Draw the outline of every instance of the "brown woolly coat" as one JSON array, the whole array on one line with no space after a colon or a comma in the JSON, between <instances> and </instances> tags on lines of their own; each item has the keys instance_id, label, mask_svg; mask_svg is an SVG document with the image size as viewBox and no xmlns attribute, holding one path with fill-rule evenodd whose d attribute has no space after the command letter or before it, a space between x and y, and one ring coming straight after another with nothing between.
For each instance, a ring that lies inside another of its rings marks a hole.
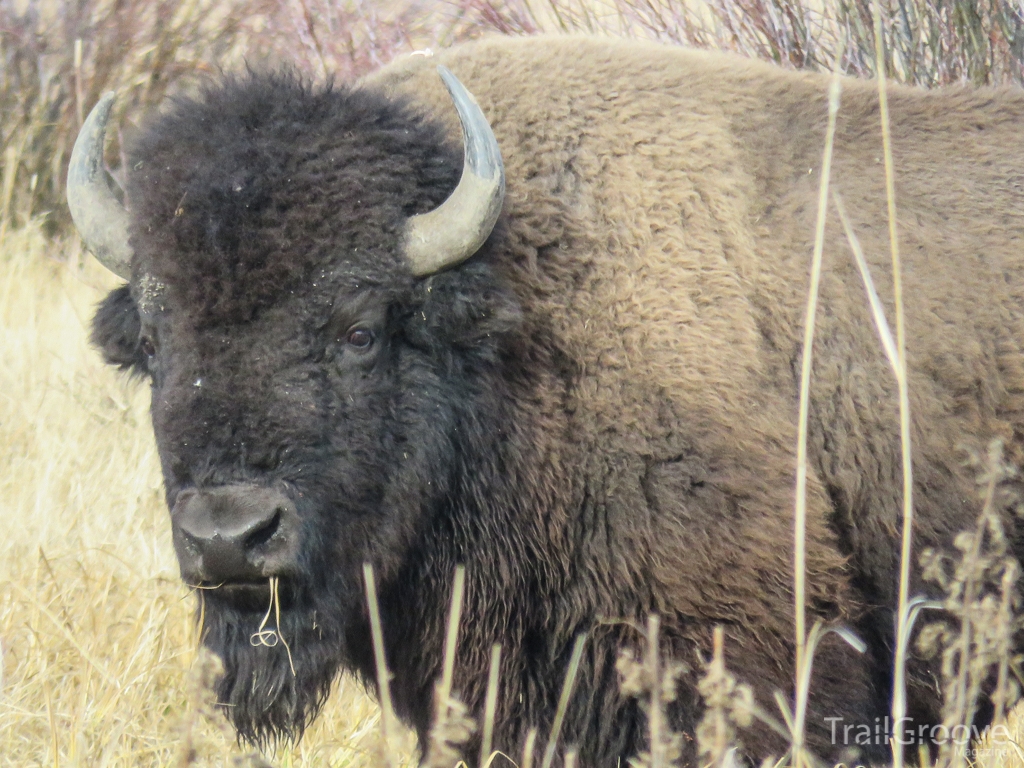
<instances>
[{"instance_id":1,"label":"brown woolly coat","mask_svg":"<svg viewBox=\"0 0 1024 768\"><path fill-rule=\"evenodd\" d=\"M535 403L554 434L566 434L588 468L577 491L607 500L591 519L580 521L585 536L614 554L608 572L568 575L567 604L580 583L579 606L592 603L595 583L604 595L644 595L645 604L598 604L592 609L606 618L640 620L647 607L662 612L668 644L693 666L695 645L707 654L712 624L726 625L726 662L769 709L773 690L791 691L793 642L793 511L799 366L827 112L828 77L717 54L633 42L556 37L486 40L431 56L409 56L365 80L445 121L458 142L457 119L434 71L437 62L448 65L479 101L497 136L507 167L508 191L503 219L511 255L505 267L528 314L550 325L580 375L566 398ZM1023 386L1024 92L957 88L933 92L893 86L889 92L913 425L915 553L932 544L948 548L955 532L972 526L980 507L973 471L965 467L962 446L980 450L994 437L1005 439L1011 460L1020 460ZM873 646L864 658L833 640L819 653L808 726L817 747L834 755L824 717L886 714L901 523L901 469L896 386L871 319L865 291L834 210L829 210L810 409L810 470L807 535L809 598L812 614L848 624ZM892 289L878 99L875 84L844 79L831 185L842 195L892 323ZM935 723L939 694L921 665L911 679L911 716ZM780 748L762 729L744 737L753 754ZM559 474L561 446L549 445L551 483L576 482ZM686 727L699 712L676 721Z\"/></svg>"}]
</instances>

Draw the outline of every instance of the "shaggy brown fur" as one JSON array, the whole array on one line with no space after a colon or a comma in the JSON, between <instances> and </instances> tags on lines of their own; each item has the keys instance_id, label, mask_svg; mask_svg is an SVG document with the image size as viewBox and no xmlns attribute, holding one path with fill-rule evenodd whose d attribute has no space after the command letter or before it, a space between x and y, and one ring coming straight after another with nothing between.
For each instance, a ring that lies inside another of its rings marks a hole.
<instances>
[{"instance_id":1,"label":"shaggy brown fur","mask_svg":"<svg viewBox=\"0 0 1024 768\"><path fill-rule=\"evenodd\" d=\"M491 39L390 65L349 94L315 95L291 86L231 86L154 123L133 154L143 164L129 180L136 276L153 273L168 285L161 314L141 321L161 338L154 375L154 418L172 502L180 488L230 482L293 482L321 505L307 512L309 569L334 568L341 582L310 581L310 594L330 594L327 640L305 637L308 698L294 692L285 714L236 696L263 665L282 664L266 649L229 649L229 662L242 670L224 691L245 734L301 728L339 664L374 676L357 572L365 558L381 573L384 627L398 711L424 735L430 723L452 565L466 562L469 584L454 687L475 713L481 712L491 642L505 645L496 747L517 754L529 726L550 727L566 658L577 632L590 635L563 742L581 744L583 764L608 766L644 747L644 722L635 704L618 694L614 659L651 610L662 616L666 650L691 665L671 714L674 726L691 736L703 709L694 687L716 623L725 625L727 665L770 707L774 690L793 690L792 522L799 359L826 113L827 78L714 54L609 39ZM978 514L973 478L958 449L1001 437L1020 460L1023 390L1024 94L1016 90L892 90L890 94L911 379L917 518L915 547L944 546ZM812 615L852 625L872 647L863 657L835 639L818 651L808 725L813 749L838 760L825 717L870 725L887 712L902 499L896 392L841 227L829 218L811 404L808 572ZM415 282L396 257L403 218L437 204L457 178L458 123L434 68L447 64L480 102L506 158L508 193L499 225L481 254L447 273ZM877 95L872 83L844 81L833 172L884 298L891 294ZM339 396L319 334L337 310L371 314L390 346ZM134 303L114 294L97 317L96 338L112 361L142 367ZM936 722L938 696L923 662L910 678L911 714L917 722ZM742 736L754 760L786 748L770 731L756 727ZM248 619L225 608L220 651L248 631ZM250 148L216 133L245 132L245 110L265 111ZM433 129L390 99L442 121L450 141L443 148ZM379 151L396 152L401 159L379 165ZM882 760L885 746L862 754Z\"/></svg>"}]
</instances>

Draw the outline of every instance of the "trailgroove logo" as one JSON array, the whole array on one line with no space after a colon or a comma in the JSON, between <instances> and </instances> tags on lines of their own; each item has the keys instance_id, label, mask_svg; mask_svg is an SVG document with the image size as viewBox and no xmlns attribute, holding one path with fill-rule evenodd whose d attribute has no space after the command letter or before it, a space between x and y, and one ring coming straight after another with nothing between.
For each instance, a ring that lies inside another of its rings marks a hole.
<instances>
[{"instance_id":1,"label":"trailgroove logo","mask_svg":"<svg viewBox=\"0 0 1024 768\"><path fill-rule=\"evenodd\" d=\"M973 757L984 755L995 756L1008 756L1011 734L1007 726L1000 724L980 729L976 726L957 725L951 728L941 724L921 724L908 717L896 721L894 728L891 719L887 716L883 718L876 718L872 724L847 722L841 717L828 717L823 720L831 726L831 744L846 746L880 746L894 743L900 746L952 746L957 754ZM985 747L975 746L984 741Z\"/></svg>"}]
</instances>

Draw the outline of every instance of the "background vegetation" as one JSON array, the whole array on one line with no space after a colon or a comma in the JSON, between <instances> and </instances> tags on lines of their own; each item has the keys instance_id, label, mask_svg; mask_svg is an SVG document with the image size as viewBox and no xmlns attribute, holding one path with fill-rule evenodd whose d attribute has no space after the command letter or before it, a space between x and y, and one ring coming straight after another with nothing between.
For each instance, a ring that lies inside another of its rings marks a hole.
<instances>
[{"instance_id":1,"label":"background vegetation","mask_svg":"<svg viewBox=\"0 0 1024 768\"><path fill-rule=\"evenodd\" d=\"M0 545L0 768L30 766L266 765L240 750L212 712L203 681L212 671L208 660L193 665L192 601L178 580L148 419L146 387L127 383L103 367L85 340L91 309L113 280L84 253L69 226L63 187L68 155L82 118L104 90L119 90L117 124L130 132L134 119L202 76L251 64L286 62L313 78L352 78L416 49L443 46L488 33L590 32L730 50L790 67L875 75L875 34L868 0L692 0L434 0L47 0L0 0ZM995 84L1024 82L1024 6L1004 0L881 0L881 27L886 75L896 80L928 87L952 83ZM323 715L301 744L271 756L277 765L381 765L377 707L349 680L343 680ZM736 718L743 687L731 680L720 659L709 668L706 694L724 725ZM639 696L659 688L641 673L656 658L624 663ZM657 744L649 763L666 765L672 753L671 733ZM1023 764L1019 752L999 752L986 765ZM403 762L411 755L407 738L387 759ZM120 136L113 137L108 160L117 175ZM717 745L727 745L724 731L712 729ZM971 603L965 598L952 608L964 615ZM725 752L708 752L709 760L727 761Z\"/></svg>"},{"instance_id":2,"label":"background vegetation","mask_svg":"<svg viewBox=\"0 0 1024 768\"><path fill-rule=\"evenodd\" d=\"M64 230L69 222L62 194L67 160L82 117L104 91L119 91L117 123L130 131L131 121L200 74L283 61L314 78L358 76L416 48L447 45L489 33L583 32L618 35L734 51L791 67L831 70L843 42L842 71L863 77L875 73L871 0L315 0L0 0L0 180L0 228L23 224L41 213L47 233ZM981 85L1024 81L1024 5L1010 0L880 0L887 75L903 82L928 86L965 82ZM118 167L117 140L111 148L111 166Z\"/></svg>"}]
</instances>

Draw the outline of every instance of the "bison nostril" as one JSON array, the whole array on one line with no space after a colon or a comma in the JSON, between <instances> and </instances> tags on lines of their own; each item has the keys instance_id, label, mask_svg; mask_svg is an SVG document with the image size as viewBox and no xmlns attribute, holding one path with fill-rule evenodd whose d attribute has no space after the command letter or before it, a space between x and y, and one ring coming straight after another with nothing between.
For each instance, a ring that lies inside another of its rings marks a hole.
<instances>
[{"instance_id":1,"label":"bison nostril","mask_svg":"<svg viewBox=\"0 0 1024 768\"><path fill-rule=\"evenodd\" d=\"M250 550L255 549L268 542L277 534L281 526L282 515L284 510L278 507L270 518L265 523L255 530L250 533L245 539L244 545L246 550Z\"/></svg>"}]
</instances>

